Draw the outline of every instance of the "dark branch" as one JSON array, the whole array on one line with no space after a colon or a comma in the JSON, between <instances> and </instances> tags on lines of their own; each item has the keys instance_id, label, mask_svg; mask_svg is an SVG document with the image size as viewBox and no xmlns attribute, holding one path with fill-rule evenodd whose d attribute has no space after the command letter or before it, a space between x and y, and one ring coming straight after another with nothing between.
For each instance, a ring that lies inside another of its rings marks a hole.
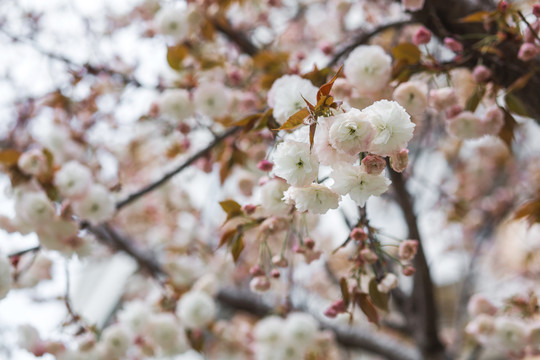
<instances>
[{"instance_id":1,"label":"dark branch","mask_svg":"<svg viewBox=\"0 0 540 360\"><path fill-rule=\"evenodd\" d=\"M238 46L241 51L248 55L253 56L259 52L259 48L252 43L249 39L244 33L240 32L233 28L231 26L226 19L211 19L212 23L217 30L223 34L232 42Z\"/></svg>"},{"instance_id":2,"label":"dark branch","mask_svg":"<svg viewBox=\"0 0 540 360\"><path fill-rule=\"evenodd\" d=\"M204 156L216 146L229 137L233 135L242 129L241 127L233 127L222 134L218 136L209 144L204 148L193 155L178 167L167 173L158 180L144 187L138 191L130 195L125 199L116 204L116 209L119 210L125 206L136 200L159 187L165 183L174 176L179 173Z\"/></svg>"}]
</instances>

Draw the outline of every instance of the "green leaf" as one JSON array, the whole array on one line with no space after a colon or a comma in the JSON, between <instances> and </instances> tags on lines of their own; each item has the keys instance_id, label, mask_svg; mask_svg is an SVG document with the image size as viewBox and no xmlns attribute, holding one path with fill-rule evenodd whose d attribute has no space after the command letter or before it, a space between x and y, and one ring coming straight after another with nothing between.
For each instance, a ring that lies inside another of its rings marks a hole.
<instances>
[{"instance_id":1,"label":"green leaf","mask_svg":"<svg viewBox=\"0 0 540 360\"><path fill-rule=\"evenodd\" d=\"M421 58L421 52L415 44L409 43L402 43L392 48L392 55L397 61L402 60L407 63L411 65L417 64Z\"/></svg>"},{"instance_id":2,"label":"green leaf","mask_svg":"<svg viewBox=\"0 0 540 360\"><path fill-rule=\"evenodd\" d=\"M493 14L489 11L479 11L468 15L467 16L460 19L459 18L459 22L464 23L470 23L483 22L489 17Z\"/></svg>"},{"instance_id":3,"label":"green leaf","mask_svg":"<svg viewBox=\"0 0 540 360\"><path fill-rule=\"evenodd\" d=\"M374 278L370 281L369 286L369 295L371 299L371 300L375 306L385 311L389 310L388 306L389 300L389 295L385 293L380 292L377 287L378 284L376 279Z\"/></svg>"},{"instance_id":4,"label":"green leaf","mask_svg":"<svg viewBox=\"0 0 540 360\"><path fill-rule=\"evenodd\" d=\"M291 130L296 128L304 124L304 119L310 115L308 108L303 108L291 116L285 123L275 130Z\"/></svg>"},{"instance_id":5,"label":"green leaf","mask_svg":"<svg viewBox=\"0 0 540 360\"><path fill-rule=\"evenodd\" d=\"M509 93L508 92L505 96L505 100L507 109L511 112L515 114L520 116L529 117L529 115L526 109L525 105L518 97L513 94Z\"/></svg>"}]
</instances>

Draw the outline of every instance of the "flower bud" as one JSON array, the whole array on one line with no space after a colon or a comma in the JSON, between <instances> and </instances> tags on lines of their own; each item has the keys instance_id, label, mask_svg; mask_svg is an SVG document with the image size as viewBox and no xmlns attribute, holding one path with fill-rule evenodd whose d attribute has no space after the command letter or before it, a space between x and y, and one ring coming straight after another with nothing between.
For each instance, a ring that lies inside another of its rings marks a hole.
<instances>
[{"instance_id":1,"label":"flower bud","mask_svg":"<svg viewBox=\"0 0 540 360\"><path fill-rule=\"evenodd\" d=\"M535 17L540 18L540 4L534 4L532 8L532 11Z\"/></svg>"},{"instance_id":2,"label":"flower bud","mask_svg":"<svg viewBox=\"0 0 540 360\"><path fill-rule=\"evenodd\" d=\"M538 53L538 47L531 43L525 43L521 45L520 50L519 48L518 59L519 59L525 62L529 61L536 57Z\"/></svg>"},{"instance_id":3,"label":"flower bud","mask_svg":"<svg viewBox=\"0 0 540 360\"><path fill-rule=\"evenodd\" d=\"M307 248L311 250L312 249L315 247L315 243L313 239L308 237L304 239L304 244Z\"/></svg>"},{"instance_id":4,"label":"flower bud","mask_svg":"<svg viewBox=\"0 0 540 360\"><path fill-rule=\"evenodd\" d=\"M406 168L408 164L408 149L403 149L398 152L394 153L390 156L390 164L393 170L400 173L404 171Z\"/></svg>"},{"instance_id":5,"label":"flower bud","mask_svg":"<svg viewBox=\"0 0 540 360\"><path fill-rule=\"evenodd\" d=\"M422 26L416 32L413 37L413 43L418 46L418 45L427 44L431 39L431 32L426 28Z\"/></svg>"},{"instance_id":6,"label":"flower bud","mask_svg":"<svg viewBox=\"0 0 540 360\"><path fill-rule=\"evenodd\" d=\"M251 275L255 277L260 276L264 276L265 274L261 267L259 265L255 265L251 267L249 271L250 275Z\"/></svg>"},{"instance_id":7,"label":"flower bud","mask_svg":"<svg viewBox=\"0 0 540 360\"><path fill-rule=\"evenodd\" d=\"M243 206L242 205L242 209L246 214L250 215L254 213L256 209L256 206L252 204L247 204Z\"/></svg>"},{"instance_id":8,"label":"flower bud","mask_svg":"<svg viewBox=\"0 0 540 360\"><path fill-rule=\"evenodd\" d=\"M430 99L430 105L434 107L436 110L441 111L457 103L458 99L456 93L454 89L449 87L444 88L436 89L431 90L429 94Z\"/></svg>"},{"instance_id":9,"label":"flower bud","mask_svg":"<svg viewBox=\"0 0 540 360\"><path fill-rule=\"evenodd\" d=\"M378 155L370 154L363 158L361 162L363 166L366 173L373 175L378 175L383 171L386 166L386 162L385 162L384 158Z\"/></svg>"},{"instance_id":10,"label":"flower bud","mask_svg":"<svg viewBox=\"0 0 540 360\"><path fill-rule=\"evenodd\" d=\"M404 267L403 266L402 273L405 276L411 276L415 274L416 270L413 266L409 265L408 265Z\"/></svg>"},{"instance_id":11,"label":"flower bud","mask_svg":"<svg viewBox=\"0 0 540 360\"><path fill-rule=\"evenodd\" d=\"M456 53L459 53L463 51L463 45L458 41L452 38L448 37L447 37L445 38L444 39L444 45L449 49Z\"/></svg>"},{"instance_id":12,"label":"flower bud","mask_svg":"<svg viewBox=\"0 0 540 360\"><path fill-rule=\"evenodd\" d=\"M271 284L269 280L266 276L258 276L253 278L250 282L250 289L255 292L264 292L270 289Z\"/></svg>"},{"instance_id":13,"label":"flower bud","mask_svg":"<svg viewBox=\"0 0 540 360\"><path fill-rule=\"evenodd\" d=\"M414 258L416 254L418 249L419 243L417 240L405 240L400 243L399 247L399 251L398 253L401 260L409 261L413 259Z\"/></svg>"},{"instance_id":14,"label":"flower bud","mask_svg":"<svg viewBox=\"0 0 540 360\"><path fill-rule=\"evenodd\" d=\"M262 170L260 171L268 172L272 170L274 165L273 163L267 160L261 160L257 165L258 169Z\"/></svg>"},{"instance_id":15,"label":"flower bud","mask_svg":"<svg viewBox=\"0 0 540 360\"><path fill-rule=\"evenodd\" d=\"M367 241L368 236L364 229L356 227L351 232L349 236L354 240L360 242L364 242L366 239Z\"/></svg>"},{"instance_id":16,"label":"flower bud","mask_svg":"<svg viewBox=\"0 0 540 360\"><path fill-rule=\"evenodd\" d=\"M272 257L272 262L274 266L282 268L286 268L288 266L288 262L285 258L280 255L276 255Z\"/></svg>"},{"instance_id":17,"label":"flower bud","mask_svg":"<svg viewBox=\"0 0 540 360\"><path fill-rule=\"evenodd\" d=\"M360 251L360 255L365 262L369 264L371 264L375 263L378 259L377 255L372 251L369 249L365 248Z\"/></svg>"},{"instance_id":18,"label":"flower bud","mask_svg":"<svg viewBox=\"0 0 540 360\"><path fill-rule=\"evenodd\" d=\"M276 279L280 277L280 273L279 270L275 269L274 268L271 272L271 277Z\"/></svg>"},{"instance_id":19,"label":"flower bud","mask_svg":"<svg viewBox=\"0 0 540 360\"><path fill-rule=\"evenodd\" d=\"M488 299L484 295L478 294L474 294L470 299L468 303L467 310L471 317L475 317L481 314L494 315L497 313L497 307Z\"/></svg>"},{"instance_id":20,"label":"flower bud","mask_svg":"<svg viewBox=\"0 0 540 360\"><path fill-rule=\"evenodd\" d=\"M491 70L489 70L486 66L482 65L479 65L474 68L473 72L473 76L474 80L478 83L484 83L488 81L491 77Z\"/></svg>"}]
</instances>

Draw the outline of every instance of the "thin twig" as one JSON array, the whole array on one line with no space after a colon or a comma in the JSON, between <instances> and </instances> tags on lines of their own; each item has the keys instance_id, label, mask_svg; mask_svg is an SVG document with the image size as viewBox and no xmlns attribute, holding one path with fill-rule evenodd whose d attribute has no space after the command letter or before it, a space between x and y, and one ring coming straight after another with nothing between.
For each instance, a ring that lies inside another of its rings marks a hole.
<instances>
[{"instance_id":1,"label":"thin twig","mask_svg":"<svg viewBox=\"0 0 540 360\"><path fill-rule=\"evenodd\" d=\"M164 184L170 179L185 169L196 161L204 156L217 145L227 138L235 134L243 128L239 127L233 127L222 134L218 136L209 144L204 148L193 155L176 168L162 176L161 178L130 195L125 199L116 204L116 209L119 210L125 206L136 200Z\"/></svg>"}]
</instances>

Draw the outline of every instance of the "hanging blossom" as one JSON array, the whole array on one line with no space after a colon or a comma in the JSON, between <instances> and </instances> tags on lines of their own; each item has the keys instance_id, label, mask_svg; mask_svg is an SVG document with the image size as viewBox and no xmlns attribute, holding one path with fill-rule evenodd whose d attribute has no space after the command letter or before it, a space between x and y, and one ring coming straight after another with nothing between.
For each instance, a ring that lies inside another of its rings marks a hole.
<instances>
[{"instance_id":1,"label":"hanging blossom","mask_svg":"<svg viewBox=\"0 0 540 360\"><path fill-rule=\"evenodd\" d=\"M329 143L337 150L352 155L356 155L363 151L367 151L371 142L375 135L375 129L369 120L367 114L353 107L352 109L344 113L333 116L334 120L329 131Z\"/></svg>"},{"instance_id":2,"label":"hanging blossom","mask_svg":"<svg viewBox=\"0 0 540 360\"><path fill-rule=\"evenodd\" d=\"M394 100L404 107L409 114L414 115L421 115L426 109L428 105L427 92L427 86L423 83L416 81L411 81L400 84L394 91L393 96Z\"/></svg>"},{"instance_id":3,"label":"hanging blossom","mask_svg":"<svg viewBox=\"0 0 540 360\"><path fill-rule=\"evenodd\" d=\"M115 211L115 202L114 197L110 191L101 184L93 184L82 199L73 203L74 212L83 219L95 224L110 219L113 215Z\"/></svg>"},{"instance_id":4,"label":"hanging blossom","mask_svg":"<svg viewBox=\"0 0 540 360\"><path fill-rule=\"evenodd\" d=\"M301 212L309 211L310 213L317 214L324 214L330 209L335 209L338 207L340 196L336 193L324 185L312 183L312 184L306 187L290 187L284 194L283 200L288 204L295 204L296 209Z\"/></svg>"},{"instance_id":5,"label":"hanging blossom","mask_svg":"<svg viewBox=\"0 0 540 360\"><path fill-rule=\"evenodd\" d=\"M63 165L61 169L55 174L54 183L61 195L68 198L75 198L83 196L85 194L92 182L92 172L85 166L76 161L69 161Z\"/></svg>"},{"instance_id":6,"label":"hanging blossom","mask_svg":"<svg viewBox=\"0 0 540 360\"><path fill-rule=\"evenodd\" d=\"M161 95L158 101L161 114L174 121L179 122L189 117L193 114L194 110L192 101L190 97L190 93L185 89L166 89Z\"/></svg>"},{"instance_id":7,"label":"hanging blossom","mask_svg":"<svg viewBox=\"0 0 540 360\"><path fill-rule=\"evenodd\" d=\"M371 105L362 111L366 113L369 120L375 127L375 137L371 143L370 152L374 153L378 155L387 156L406 147L408 142L412 139L415 125L410 119L409 115L403 107L394 101L380 100Z\"/></svg>"},{"instance_id":8,"label":"hanging blossom","mask_svg":"<svg viewBox=\"0 0 540 360\"><path fill-rule=\"evenodd\" d=\"M289 117L306 106L304 98L313 104L316 104L316 96L318 89L309 80L304 79L297 75L285 75L274 81L271 88L268 93L267 98L269 106L273 107L273 115L278 123L281 125L286 122Z\"/></svg>"},{"instance_id":9,"label":"hanging blossom","mask_svg":"<svg viewBox=\"0 0 540 360\"><path fill-rule=\"evenodd\" d=\"M384 88L390 80L391 76L392 61L390 56L379 46L375 45L363 45L358 47L352 52L344 63L344 72L347 79L357 90L364 93L369 92L375 92Z\"/></svg>"},{"instance_id":10,"label":"hanging blossom","mask_svg":"<svg viewBox=\"0 0 540 360\"><path fill-rule=\"evenodd\" d=\"M315 154L311 152L309 144L291 140L286 140L278 145L273 155L273 161L275 165L273 170L274 174L286 180L290 185L300 187L307 186L317 178L319 166L318 160Z\"/></svg>"},{"instance_id":11,"label":"hanging blossom","mask_svg":"<svg viewBox=\"0 0 540 360\"><path fill-rule=\"evenodd\" d=\"M331 177L334 181L333 190L342 195L349 194L352 199L360 206L364 206L368 198L373 195L378 196L387 191L391 181L382 174L376 175L368 174L362 167L354 165L356 166L342 166L336 169L331 173Z\"/></svg>"}]
</instances>

